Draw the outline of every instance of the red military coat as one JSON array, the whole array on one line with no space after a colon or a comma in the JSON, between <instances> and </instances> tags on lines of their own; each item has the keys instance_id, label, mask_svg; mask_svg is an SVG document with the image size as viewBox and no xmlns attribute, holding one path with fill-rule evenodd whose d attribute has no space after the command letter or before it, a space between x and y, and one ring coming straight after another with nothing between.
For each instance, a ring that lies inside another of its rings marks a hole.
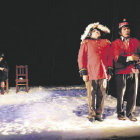
<instances>
[{"instance_id":1,"label":"red military coat","mask_svg":"<svg viewBox=\"0 0 140 140\"><path fill-rule=\"evenodd\" d=\"M112 59L110 41L106 39L101 39L95 40L87 39L82 42L79 50L78 59L78 65L80 70L82 69L86 69L87 71L88 77L89 75L89 80L94 80L103 79L107 78L107 67L110 66L112 67L113 64Z\"/></svg>"},{"instance_id":2,"label":"red military coat","mask_svg":"<svg viewBox=\"0 0 140 140\"><path fill-rule=\"evenodd\" d=\"M129 38L129 40L127 44L125 43L127 42L125 42L120 39L116 39L116 40L112 42L112 50L113 56L115 63L115 68L116 74L128 74L132 73L132 69L135 69L134 65L131 63L127 63L126 61L124 62L118 62L119 58L122 57L122 56L127 58L127 56L131 56L133 54L138 54L140 53L139 49L140 51L140 43L138 39L134 38Z\"/></svg>"}]
</instances>

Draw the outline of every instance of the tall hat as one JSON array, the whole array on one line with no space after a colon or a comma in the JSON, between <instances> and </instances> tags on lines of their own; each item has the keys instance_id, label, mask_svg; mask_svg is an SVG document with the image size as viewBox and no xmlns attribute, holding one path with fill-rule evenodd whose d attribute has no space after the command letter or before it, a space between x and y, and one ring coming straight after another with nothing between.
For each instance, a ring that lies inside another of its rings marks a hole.
<instances>
[{"instance_id":1,"label":"tall hat","mask_svg":"<svg viewBox=\"0 0 140 140\"><path fill-rule=\"evenodd\" d=\"M119 23L119 29L123 27L124 26L129 26L129 24L126 20L125 17L122 22Z\"/></svg>"},{"instance_id":2,"label":"tall hat","mask_svg":"<svg viewBox=\"0 0 140 140\"><path fill-rule=\"evenodd\" d=\"M89 34L91 30L96 29L98 29L105 33L110 33L110 32L109 28L103 25L98 22L94 23L92 23L87 26L85 30L83 35L81 35L81 39L82 41L87 37L88 37Z\"/></svg>"}]
</instances>

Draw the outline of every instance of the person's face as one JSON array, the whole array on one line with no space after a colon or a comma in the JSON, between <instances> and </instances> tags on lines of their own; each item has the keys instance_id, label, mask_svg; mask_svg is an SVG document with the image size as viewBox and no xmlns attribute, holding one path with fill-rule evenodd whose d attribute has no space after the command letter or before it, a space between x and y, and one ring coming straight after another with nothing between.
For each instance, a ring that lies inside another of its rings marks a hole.
<instances>
[{"instance_id":1,"label":"person's face","mask_svg":"<svg viewBox=\"0 0 140 140\"><path fill-rule=\"evenodd\" d=\"M97 39L100 38L101 34L99 30L95 29L91 32L91 38Z\"/></svg>"},{"instance_id":2,"label":"person's face","mask_svg":"<svg viewBox=\"0 0 140 140\"><path fill-rule=\"evenodd\" d=\"M0 56L0 63L3 59L2 56L1 58Z\"/></svg>"},{"instance_id":3,"label":"person's face","mask_svg":"<svg viewBox=\"0 0 140 140\"><path fill-rule=\"evenodd\" d=\"M123 26L121 30L120 36L121 35L126 38L130 36L130 28L128 27Z\"/></svg>"}]
</instances>

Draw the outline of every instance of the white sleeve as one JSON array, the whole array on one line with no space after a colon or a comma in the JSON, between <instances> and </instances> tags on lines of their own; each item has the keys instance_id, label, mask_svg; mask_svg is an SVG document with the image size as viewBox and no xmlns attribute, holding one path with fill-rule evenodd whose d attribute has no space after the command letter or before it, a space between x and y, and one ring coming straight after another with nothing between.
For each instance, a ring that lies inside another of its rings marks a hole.
<instances>
[{"instance_id":1,"label":"white sleeve","mask_svg":"<svg viewBox=\"0 0 140 140\"><path fill-rule=\"evenodd\" d=\"M133 60L132 56L127 56L126 62L133 61Z\"/></svg>"}]
</instances>

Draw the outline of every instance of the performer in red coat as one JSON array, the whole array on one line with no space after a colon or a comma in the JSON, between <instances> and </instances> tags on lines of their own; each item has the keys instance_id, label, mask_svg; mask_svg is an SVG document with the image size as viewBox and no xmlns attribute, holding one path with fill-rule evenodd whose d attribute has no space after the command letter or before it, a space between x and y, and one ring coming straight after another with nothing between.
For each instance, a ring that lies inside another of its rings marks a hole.
<instances>
[{"instance_id":1,"label":"performer in red coat","mask_svg":"<svg viewBox=\"0 0 140 140\"><path fill-rule=\"evenodd\" d=\"M85 81L88 93L89 109L89 120L92 121L95 119L96 120L101 121L103 120L102 117L103 108L107 82L106 80L110 78L108 74L112 75L112 62L110 41L106 39L101 39L101 36L106 33L110 33L110 31L107 27L102 25L97 22L98 23L93 23L88 25L84 33L81 37L82 42L79 50L78 58L78 62L80 74L83 78L84 82ZM89 98L93 97L92 98L92 99Z\"/></svg>"},{"instance_id":2,"label":"performer in red coat","mask_svg":"<svg viewBox=\"0 0 140 140\"><path fill-rule=\"evenodd\" d=\"M138 76L139 70L137 69L140 51L140 43L138 39L130 37L130 26L128 22L124 19L119 25L119 30L120 38L112 42L112 48L114 60L115 68L115 80L116 84L117 102L117 115L118 119L122 120L126 120L124 108L124 96L127 89L129 91L127 99L126 112L126 116L132 121L137 121L137 120L133 113L136 105L136 100L138 84Z\"/></svg>"}]
</instances>

